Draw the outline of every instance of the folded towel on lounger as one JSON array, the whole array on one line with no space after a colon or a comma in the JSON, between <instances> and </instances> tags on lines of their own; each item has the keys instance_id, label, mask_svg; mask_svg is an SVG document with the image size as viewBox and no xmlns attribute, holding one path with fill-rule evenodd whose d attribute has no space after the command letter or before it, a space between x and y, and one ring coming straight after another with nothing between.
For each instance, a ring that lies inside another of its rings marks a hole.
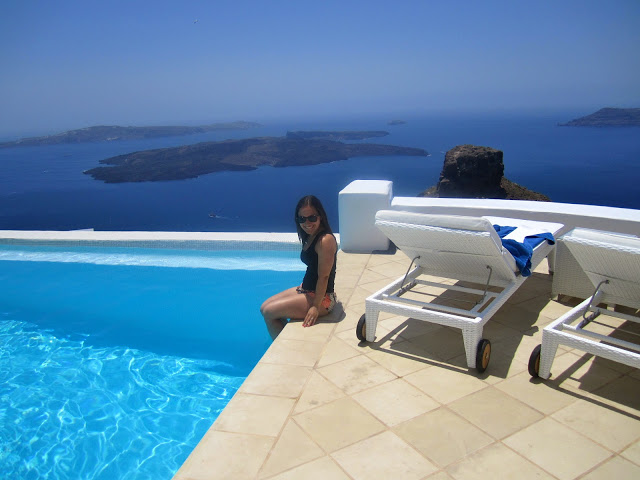
<instances>
[{"instance_id":1,"label":"folded towel on lounger","mask_svg":"<svg viewBox=\"0 0 640 480\"><path fill-rule=\"evenodd\" d=\"M545 240L553 245L556 241L552 233L546 232L528 235L524 237L523 242L519 242L512 239L506 239L505 237L516 229L517 227L508 226L492 225L501 239L503 247L509 251L514 258L517 266L520 271L521 275L526 277L531 275L531 258L535 247Z\"/></svg>"}]
</instances>

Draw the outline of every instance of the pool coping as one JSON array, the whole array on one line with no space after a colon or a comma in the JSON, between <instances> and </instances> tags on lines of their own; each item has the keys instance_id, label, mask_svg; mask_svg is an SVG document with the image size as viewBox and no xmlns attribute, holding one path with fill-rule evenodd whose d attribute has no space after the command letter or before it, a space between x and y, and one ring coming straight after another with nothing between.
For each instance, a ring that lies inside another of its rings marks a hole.
<instances>
[{"instance_id":1,"label":"pool coping","mask_svg":"<svg viewBox=\"0 0 640 480\"><path fill-rule=\"evenodd\" d=\"M0 240L22 240L35 241L39 240L48 241L54 240L67 241L103 241L107 242L116 241L175 241L179 242L186 241L232 241L255 242L282 242L286 243L299 242L297 234L293 233L265 232L191 232L169 231L106 231L84 230L58 231L12 230L0 230Z\"/></svg>"}]
</instances>

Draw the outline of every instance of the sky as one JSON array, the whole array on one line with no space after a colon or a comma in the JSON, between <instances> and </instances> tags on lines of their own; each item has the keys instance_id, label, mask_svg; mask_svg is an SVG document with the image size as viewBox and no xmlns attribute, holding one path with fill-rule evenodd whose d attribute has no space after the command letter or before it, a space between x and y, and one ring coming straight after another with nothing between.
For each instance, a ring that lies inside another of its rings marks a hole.
<instances>
[{"instance_id":1,"label":"sky","mask_svg":"<svg viewBox=\"0 0 640 480\"><path fill-rule=\"evenodd\" d=\"M578 117L604 107L640 107L640 0L540 0L535 2L515 0L324 0L203 0L79 0L3 0L0 4L0 137L48 134L95 125L191 125L240 120L329 117L380 114L394 116L446 112L542 110L573 111Z\"/></svg>"}]
</instances>

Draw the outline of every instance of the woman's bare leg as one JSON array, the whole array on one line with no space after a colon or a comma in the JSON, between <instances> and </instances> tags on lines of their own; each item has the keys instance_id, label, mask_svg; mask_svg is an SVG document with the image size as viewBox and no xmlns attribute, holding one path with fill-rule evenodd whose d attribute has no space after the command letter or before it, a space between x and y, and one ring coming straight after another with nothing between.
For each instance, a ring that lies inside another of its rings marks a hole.
<instances>
[{"instance_id":1,"label":"woman's bare leg","mask_svg":"<svg viewBox=\"0 0 640 480\"><path fill-rule=\"evenodd\" d=\"M299 295L297 291L297 287L292 287L276 294L270 297L264 301L261 307L261 312L271 303L275 301L279 300L283 298L295 295Z\"/></svg>"},{"instance_id":2,"label":"woman's bare leg","mask_svg":"<svg viewBox=\"0 0 640 480\"><path fill-rule=\"evenodd\" d=\"M310 307L313 303L313 297L310 295L297 293L296 286L271 297L265 301L261 307L261 312L270 335L274 340L285 326L287 319L304 319ZM323 316L328 313L327 308L319 308L319 316Z\"/></svg>"},{"instance_id":3,"label":"woman's bare leg","mask_svg":"<svg viewBox=\"0 0 640 480\"><path fill-rule=\"evenodd\" d=\"M288 303L290 300L295 299L300 295L297 291L297 287L292 287L268 298L262 305L260 310L271 338L275 339L285 326L288 317L282 311L282 302Z\"/></svg>"}]
</instances>

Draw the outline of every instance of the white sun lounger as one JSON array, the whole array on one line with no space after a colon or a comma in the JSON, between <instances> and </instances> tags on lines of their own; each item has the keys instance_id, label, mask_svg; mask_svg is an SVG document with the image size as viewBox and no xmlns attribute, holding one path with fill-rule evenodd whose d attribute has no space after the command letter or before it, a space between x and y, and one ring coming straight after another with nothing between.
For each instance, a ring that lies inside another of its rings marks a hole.
<instances>
[{"instance_id":1,"label":"white sun lounger","mask_svg":"<svg viewBox=\"0 0 640 480\"><path fill-rule=\"evenodd\" d=\"M610 334L620 328L620 320L640 323L640 316L625 314L610 309L615 305L621 305L635 309L640 309L640 238L634 236L584 229L575 229L559 239L564 255L571 255L571 262L558 262L566 265L572 262L579 266L582 276L588 278L592 286L592 295L577 306L544 328L542 334L542 344L535 348L529 360L529 373L534 377L549 378L552 364L560 344L640 369L640 344L601 334L609 329ZM565 287L561 277L554 285L553 292L564 293ZM611 318L607 322L596 320L600 315ZM630 337L637 337L637 332L627 332ZM610 308L599 308L598 304L608 304ZM598 327L599 332L593 330L594 325ZM574 288L569 283L568 288Z\"/></svg>"},{"instance_id":2,"label":"white sun lounger","mask_svg":"<svg viewBox=\"0 0 640 480\"><path fill-rule=\"evenodd\" d=\"M461 328L468 367L484 372L489 362L491 347L490 342L482 337L483 328L486 323L527 278L519 274L514 258L502 245L501 240L492 225L518 227L515 231L507 237L519 241L529 234L550 232L555 235L564 226L560 224L496 217L471 217L423 214L385 210L376 213L376 224L398 248L413 260L406 275L366 298L365 313L358 323L356 334L361 341L374 342L379 313L383 311L445 326ZM460 292L473 299L467 308L442 305L408 298L415 287L422 285ZM544 241L534 249L531 261L532 271L552 250L554 246ZM454 285L456 281L471 282L478 287ZM425 275L439 278L425 280ZM410 270L414 262L417 266Z\"/></svg>"}]
</instances>

